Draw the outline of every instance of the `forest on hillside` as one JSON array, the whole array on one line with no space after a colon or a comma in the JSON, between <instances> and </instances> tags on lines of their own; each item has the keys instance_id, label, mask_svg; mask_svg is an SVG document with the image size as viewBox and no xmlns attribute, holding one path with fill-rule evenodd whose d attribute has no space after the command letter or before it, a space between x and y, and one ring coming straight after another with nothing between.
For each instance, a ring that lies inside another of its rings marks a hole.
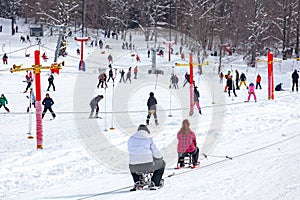
<instances>
[{"instance_id":1,"label":"forest on hillside","mask_svg":"<svg viewBox=\"0 0 300 200\"><path fill-rule=\"evenodd\" d=\"M299 58L299 35L300 13L300 0L150 0L146 1L142 0L66 0L62 1L54 0L0 0L0 17L12 19L12 34L14 34L14 23L18 17L24 18L26 22L32 21L36 24L43 26L69 25L77 27L83 36L88 28L103 30L110 32L126 33L127 30L139 28L144 34L147 41L154 40L159 29L169 30L169 40L175 40L176 43L185 43L186 37L192 38L193 42L189 44L190 50L199 51L203 50L212 51L219 49L221 54L222 48L217 47L230 46L247 56L250 62L255 60L257 56L265 53L267 49L272 49L282 56L283 59L294 57Z\"/></svg>"}]
</instances>

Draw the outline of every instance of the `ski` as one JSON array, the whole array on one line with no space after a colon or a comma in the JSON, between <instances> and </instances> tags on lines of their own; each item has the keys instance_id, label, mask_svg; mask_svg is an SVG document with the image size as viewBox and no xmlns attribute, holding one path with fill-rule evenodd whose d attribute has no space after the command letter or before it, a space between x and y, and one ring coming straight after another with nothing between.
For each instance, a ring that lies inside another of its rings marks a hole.
<instances>
[{"instance_id":1,"label":"ski","mask_svg":"<svg viewBox=\"0 0 300 200\"><path fill-rule=\"evenodd\" d=\"M100 116L96 117L90 117L87 119L102 119L102 117L98 117Z\"/></svg>"},{"instance_id":2,"label":"ski","mask_svg":"<svg viewBox=\"0 0 300 200\"><path fill-rule=\"evenodd\" d=\"M30 132L28 133L26 134L28 134L27 138L30 139L34 139L34 135L33 137Z\"/></svg>"},{"instance_id":3,"label":"ski","mask_svg":"<svg viewBox=\"0 0 300 200\"><path fill-rule=\"evenodd\" d=\"M175 172L173 172L173 173L168 175L167 177L171 177L175 175Z\"/></svg>"}]
</instances>

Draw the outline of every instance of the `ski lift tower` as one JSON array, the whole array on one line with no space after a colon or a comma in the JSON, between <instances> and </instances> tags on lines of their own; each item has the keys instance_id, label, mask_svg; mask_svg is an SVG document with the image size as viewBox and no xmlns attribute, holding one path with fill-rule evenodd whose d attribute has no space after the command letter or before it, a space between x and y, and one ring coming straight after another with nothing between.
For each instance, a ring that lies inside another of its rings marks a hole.
<instances>
[{"instance_id":1,"label":"ski lift tower","mask_svg":"<svg viewBox=\"0 0 300 200\"><path fill-rule=\"evenodd\" d=\"M85 71L85 64L83 60L83 43L91 39L89 38L91 37L85 37L79 38L75 37L74 39L77 41L81 42L81 52L80 50L81 58L79 64L79 70Z\"/></svg>"}]
</instances>

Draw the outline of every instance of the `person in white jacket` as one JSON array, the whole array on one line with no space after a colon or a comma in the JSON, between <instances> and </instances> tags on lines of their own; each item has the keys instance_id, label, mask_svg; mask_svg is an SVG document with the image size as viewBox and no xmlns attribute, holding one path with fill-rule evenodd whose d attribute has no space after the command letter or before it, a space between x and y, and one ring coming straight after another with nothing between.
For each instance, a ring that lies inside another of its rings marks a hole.
<instances>
[{"instance_id":1,"label":"person in white jacket","mask_svg":"<svg viewBox=\"0 0 300 200\"><path fill-rule=\"evenodd\" d=\"M135 173L141 172L154 171L151 181L152 180L157 187L161 186L161 181L164 171L166 165L160 152L153 141L152 136L151 138L150 132L146 125L141 124L143 125L139 125L137 132L129 138L128 142L129 162L129 166L131 174L135 184L139 180L139 176ZM134 187L132 190L133 191L137 190Z\"/></svg>"}]
</instances>

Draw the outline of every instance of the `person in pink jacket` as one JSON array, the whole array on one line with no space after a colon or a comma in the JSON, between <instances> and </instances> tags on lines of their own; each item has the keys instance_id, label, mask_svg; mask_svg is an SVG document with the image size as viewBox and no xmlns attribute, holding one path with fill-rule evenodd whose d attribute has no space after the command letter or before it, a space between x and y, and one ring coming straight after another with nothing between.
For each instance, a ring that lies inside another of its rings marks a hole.
<instances>
[{"instance_id":1,"label":"person in pink jacket","mask_svg":"<svg viewBox=\"0 0 300 200\"><path fill-rule=\"evenodd\" d=\"M256 98L255 89L254 83L250 83L249 85L248 92L248 103L252 94L254 97L255 102L256 102Z\"/></svg>"},{"instance_id":2,"label":"person in pink jacket","mask_svg":"<svg viewBox=\"0 0 300 200\"><path fill-rule=\"evenodd\" d=\"M182 127L181 128L177 134L178 143L177 147L178 157L178 163L179 167L183 167L184 165L184 156L182 156L186 153L191 153L193 158L193 168L197 166L198 164L199 150L197 146L196 137L194 133L190 128L190 123L188 119L184 119L182 123Z\"/></svg>"}]
</instances>

